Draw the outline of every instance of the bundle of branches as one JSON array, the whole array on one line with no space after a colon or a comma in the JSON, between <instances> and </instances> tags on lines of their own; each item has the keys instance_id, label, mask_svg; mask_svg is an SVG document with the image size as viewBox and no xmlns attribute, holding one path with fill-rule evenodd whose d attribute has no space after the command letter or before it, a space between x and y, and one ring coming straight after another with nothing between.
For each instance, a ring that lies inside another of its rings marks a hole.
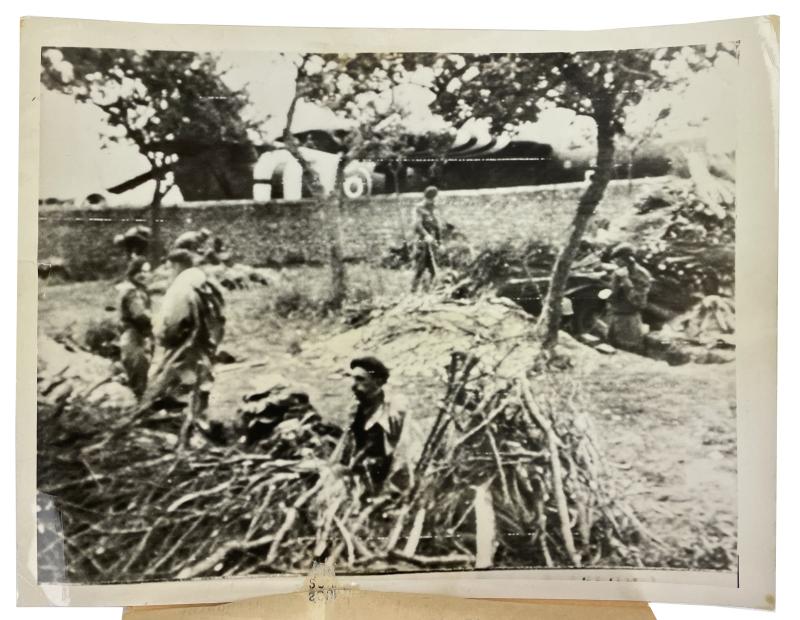
<instances>
[{"instance_id":1,"label":"bundle of branches","mask_svg":"<svg viewBox=\"0 0 800 620\"><path fill-rule=\"evenodd\" d=\"M730 294L733 288L735 249L735 197L732 182L713 177L713 189L698 182L673 182L666 185L655 194L647 197L636 206L645 219L637 223L640 233L638 259L656 277L650 299L657 305L679 313L684 312L704 296Z\"/></svg>"},{"instance_id":2,"label":"bundle of branches","mask_svg":"<svg viewBox=\"0 0 800 620\"><path fill-rule=\"evenodd\" d=\"M117 421L92 417L90 403L74 401L62 409L40 404L38 479L40 498L40 581L123 582L307 571L312 561L327 558L344 572L536 566L641 565L638 547L645 530L615 492L592 438L592 431L569 381L542 376L532 382L522 375L506 379L471 355L455 354L447 369L447 390L419 457L398 468L381 494L367 493L360 479L340 465L336 435L315 431L319 421L298 398L290 399L295 417L281 422L254 445L213 446L199 443L183 449L176 435L151 429L143 418L121 411ZM280 398L261 395L247 401L265 414Z\"/></svg>"},{"instance_id":3,"label":"bundle of branches","mask_svg":"<svg viewBox=\"0 0 800 620\"><path fill-rule=\"evenodd\" d=\"M641 215L664 209L669 209L669 220L662 235L666 239L689 239L711 245L731 243L735 242L735 194L732 182L713 177L716 186L714 192L698 184L675 181L667 184L638 202L636 208Z\"/></svg>"},{"instance_id":4,"label":"bundle of branches","mask_svg":"<svg viewBox=\"0 0 800 620\"><path fill-rule=\"evenodd\" d=\"M310 564L314 544L313 519L304 522L299 512L309 504L326 500L329 493L343 495L336 470L324 459L336 445L324 435L311 442L306 434L301 451L295 438L300 429L287 429L251 453L234 446L221 448L206 444L180 449L176 434L151 430L122 411L116 421L92 417L89 403L75 401L66 410L39 404L39 453L37 470L39 495L39 580L80 583L125 582L286 571Z\"/></svg>"},{"instance_id":5,"label":"bundle of branches","mask_svg":"<svg viewBox=\"0 0 800 620\"><path fill-rule=\"evenodd\" d=\"M414 515L404 552L433 557L461 554L463 568L640 565L639 544L646 537L653 540L633 513L617 495L596 446L590 422L580 405L578 389L566 376L536 375L532 381L522 375L504 381L469 354L455 354L448 369L448 389L416 467L416 482L401 509L395 531L401 531L404 517Z\"/></svg>"},{"instance_id":6,"label":"bundle of branches","mask_svg":"<svg viewBox=\"0 0 800 620\"><path fill-rule=\"evenodd\" d=\"M701 244L660 239L649 242L636 250L637 261L647 269L653 277L653 281L649 296L650 303L664 310L673 317L688 310L705 296L727 294L732 290L735 248L722 247L710 248Z\"/></svg>"}]
</instances>

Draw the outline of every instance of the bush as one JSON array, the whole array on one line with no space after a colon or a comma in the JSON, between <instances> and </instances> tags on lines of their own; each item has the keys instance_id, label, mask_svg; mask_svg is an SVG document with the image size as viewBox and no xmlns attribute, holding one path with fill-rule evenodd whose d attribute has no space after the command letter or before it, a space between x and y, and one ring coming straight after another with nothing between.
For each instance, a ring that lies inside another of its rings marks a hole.
<instances>
[{"instance_id":1,"label":"bush","mask_svg":"<svg viewBox=\"0 0 800 620\"><path fill-rule=\"evenodd\" d=\"M282 318L299 317L315 317L323 313L325 305L325 298L319 296L319 290L310 289L298 286L296 282L283 281L276 287L270 308L274 313Z\"/></svg>"},{"instance_id":2,"label":"bush","mask_svg":"<svg viewBox=\"0 0 800 620\"><path fill-rule=\"evenodd\" d=\"M118 359L119 355L119 346L117 341L120 334L120 329L117 321L110 318L100 318L102 319L92 320L88 325L84 337L84 346L90 352L109 359Z\"/></svg>"}]
</instances>

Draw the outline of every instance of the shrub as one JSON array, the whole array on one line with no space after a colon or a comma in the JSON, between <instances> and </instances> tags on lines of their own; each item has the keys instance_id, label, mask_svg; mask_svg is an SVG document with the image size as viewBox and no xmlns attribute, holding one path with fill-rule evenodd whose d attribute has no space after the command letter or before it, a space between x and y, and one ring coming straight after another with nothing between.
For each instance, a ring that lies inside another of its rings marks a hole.
<instances>
[{"instance_id":1,"label":"shrub","mask_svg":"<svg viewBox=\"0 0 800 620\"><path fill-rule=\"evenodd\" d=\"M90 321L86 329L85 334L83 339L85 348L90 352L111 359L117 359L119 356L119 347L117 341L120 334L119 324L115 320L105 317L103 318Z\"/></svg>"}]
</instances>

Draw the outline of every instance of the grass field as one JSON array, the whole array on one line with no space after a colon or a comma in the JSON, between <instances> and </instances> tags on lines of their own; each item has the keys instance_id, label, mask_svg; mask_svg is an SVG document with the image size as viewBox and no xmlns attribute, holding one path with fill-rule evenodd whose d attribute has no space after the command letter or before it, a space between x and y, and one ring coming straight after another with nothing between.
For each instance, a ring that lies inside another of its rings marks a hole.
<instances>
[{"instance_id":1,"label":"grass field","mask_svg":"<svg viewBox=\"0 0 800 620\"><path fill-rule=\"evenodd\" d=\"M735 566L736 524L736 419L735 368L734 364L669 367L664 363L623 353L607 357L589 350L584 362L575 367L606 452L610 474L625 490L633 506L654 535L683 550L684 557L695 558L697 540L705 538L704 549L716 548L720 557L695 559L703 566ZM275 372L312 386L315 405L324 417L345 424L353 401L344 368L333 368L303 353L312 345L348 328L339 316L321 316L318 310L327 295L328 270L303 266L282 272L277 285L230 292L227 297L227 333L222 347L238 360L235 365L217 367L210 416L231 421L243 394L266 375ZM48 335L71 333L77 341L91 322L115 315L105 307L113 307L115 298L112 281L44 286L40 289L39 330ZM380 303L397 299L409 287L411 272L379 269L364 265L352 265L349 269L352 302ZM423 419L431 415L432 409L412 412Z\"/></svg>"}]
</instances>

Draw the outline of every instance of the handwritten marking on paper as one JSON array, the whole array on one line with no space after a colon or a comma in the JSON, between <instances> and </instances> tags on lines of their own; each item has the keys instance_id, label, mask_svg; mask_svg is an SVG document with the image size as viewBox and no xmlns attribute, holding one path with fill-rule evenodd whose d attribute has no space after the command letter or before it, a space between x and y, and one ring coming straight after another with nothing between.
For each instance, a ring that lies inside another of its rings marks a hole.
<instances>
[{"instance_id":1,"label":"handwritten marking on paper","mask_svg":"<svg viewBox=\"0 0 800 620\"><path fill-rule=\"evenodd\" d=\"M334 569L332 564L315 562L312 567L307 580L308 600L313 603L319 602L326 603L336 599L338 588Z\"/></svg>"}]
</instances>

